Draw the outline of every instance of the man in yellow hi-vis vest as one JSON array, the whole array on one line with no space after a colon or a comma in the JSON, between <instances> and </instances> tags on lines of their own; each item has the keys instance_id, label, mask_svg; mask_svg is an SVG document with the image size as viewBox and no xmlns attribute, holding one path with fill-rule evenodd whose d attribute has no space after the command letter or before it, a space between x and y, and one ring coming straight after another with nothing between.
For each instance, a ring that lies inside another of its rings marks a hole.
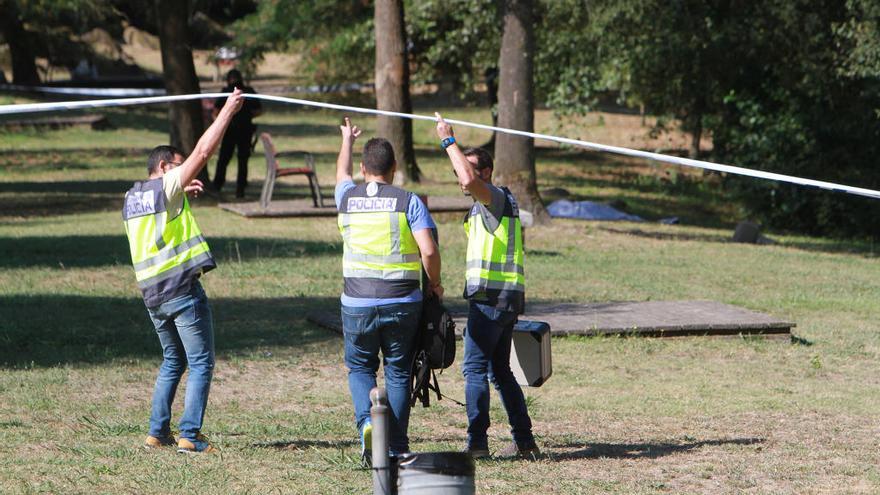
<instances>
[{"instance_id":1,"label":"man in yellow hi-vis vest","mask_svg":"<svg viewBox=\"0 0 880 495\"><path fill-rule=\"evenodd\" d=\"M159 146L153 149L147 160L148 179L137 183L126 193L122 214L137 282L162 346L164 359L155 384L148 436L145 441L145 447L177 446L179 452L209 452L215 450L201 433L214 364L213 324L211 310L199 280L200 275L216 267L215 261L190 209L187 194L197 195L203 192L203 185L196 177L218 146L234 114L241 108L243 100L240 90L235 90L213 123L199 140L190 156L185 159L181 151L171 146ZM179 424L180 438L176 442L170 430L171 407L179 382L188 365L189 369L183 414Z\"/></svg>"},{"instance_id":2,"label":"man in yellow hi-vis vest","mask_svg":"<svg viewBox=\"0 0 880 495\"><path fill-rule=\"evenodd\" d=\"M364 461L369 462L371 435L369 391L376 385L380 349L383 357L385 382L391 414L390 454L397 455L410 451L407 433L410 408L409 399L411 368L422 305L421 271L424 266L429 283L425 293L442 297L443 291L440 281L440 257L432 232L436 227L425 205L416 195L391 185L396 167L393 147L386 139L372 138L364 146L360 168L366 182L356 186L352 178L352 147L361 131L346 118L341 128L342 143L337 165L336 205L339 211L338 223L344 242L343 266L344 288L341 297L345 360L357 427L360 434Z\"/></svg>"},{"instance_id":3,"label":"man in yellow hi-vis vest","mask_svg":"<svg viewBox=\"0 0 880 495\"><path fill-rule=\"evenodd\" d=\"M532 432L532 426L523 393L512 372L509 364L513 329L518 317L524 311L524 282L522 233L517 203L509 189L492 185L493 159L488 152L480 148L460 149L455 139L452 127L438 113L436 131L451 161L462 190L475 200L464 222L468 242L466 258L466 283L464 296L469 302L468 320L464 335L464 349L463 370L468 421L468 441L466 450L476 457L489 457L487 430L490 424L488 377L499 393L510 423L513 443L501 450L500 455L529 457L540 454Z\"/></svg>"}]
</instances>

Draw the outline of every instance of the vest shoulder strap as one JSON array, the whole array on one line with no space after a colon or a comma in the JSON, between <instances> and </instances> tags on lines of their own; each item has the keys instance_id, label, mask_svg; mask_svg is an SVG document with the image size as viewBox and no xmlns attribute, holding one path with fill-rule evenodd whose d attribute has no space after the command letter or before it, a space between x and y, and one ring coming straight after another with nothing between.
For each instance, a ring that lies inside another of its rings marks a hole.
<instances>
[{"instance_id":1,"label":"vest shoulder strap","mask_svg":"<svg viewBox=\"0 0 880 495\"><path fill-rule=\"evenodd\" d=\"M504 194L504 205L501 217L497 218L494 217L487 206L478 201L475 201L470 211L465 215L464 222L467 223L474 217L480 217L483 223L484 228L489 232L494 232L498 227L504 217L515 218L519 218L519 210L514 196L508 188L502 186L497 188Z\"/></svg>"}]
</instances>

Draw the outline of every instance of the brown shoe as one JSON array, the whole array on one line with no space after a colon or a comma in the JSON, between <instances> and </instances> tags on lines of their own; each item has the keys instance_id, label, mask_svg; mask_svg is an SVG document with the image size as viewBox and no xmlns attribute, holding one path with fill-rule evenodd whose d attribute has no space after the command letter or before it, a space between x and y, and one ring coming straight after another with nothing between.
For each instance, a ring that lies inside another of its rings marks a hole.
<instances>
[{"instance_id":1,"label":"brown shoe","mask_svg":"<svg viewBox=\"0 0 880 495\"><path fill-rule=\"evenodd\" d=\"M210 444L206 437L205 438L200 432L194 440L184 438L180 438L177 444L179 453L214 453L220 450Z\"/></svg>"},{"instance_id":2,"label":"brown shoe","mask_svg":"<svg viewBox=\"0 0 880 495\"><path fill-rule=\"evenodd\" d=\"M144 448L150 449L168 446L172 446L176 445L176 441L172 435L171 435L157 437L153 436L147 436L144 442Z\"/></svg>"},{"instance_id":3,"label":"brown shoe","mask_svg":"<svg viewBox=\"0 0 880 495\"><path fill-rule=\"evenodd\" d=\"M534 460L540 455L540 450L533 440L530 442L524 442L520 443L516 442L512 442L498 453L499 457L515 457Z\"/></svg>"}]
</instances>

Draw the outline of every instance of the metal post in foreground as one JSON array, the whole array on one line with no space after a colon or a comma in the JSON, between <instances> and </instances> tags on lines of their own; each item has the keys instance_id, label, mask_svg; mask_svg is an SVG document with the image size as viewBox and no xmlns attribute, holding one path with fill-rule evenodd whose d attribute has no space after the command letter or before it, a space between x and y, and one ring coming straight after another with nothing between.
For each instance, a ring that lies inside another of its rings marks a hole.
<instances>
[{"instance_id":1,"label":"metal post in foreground","mask_svg":"<svg viewBox=\"0 0 880 495\"><path fill-rule=\"evenodd\" d=\"M371 445L373 488L375 495L391 495L393 491L391 484L391 469L389 457L389 438L390 434L389 415L389 409L386 390L375 386L370 393L370 398L372 405L370 411L372 427L372 440Z\"/></svg>"}]
</instances>

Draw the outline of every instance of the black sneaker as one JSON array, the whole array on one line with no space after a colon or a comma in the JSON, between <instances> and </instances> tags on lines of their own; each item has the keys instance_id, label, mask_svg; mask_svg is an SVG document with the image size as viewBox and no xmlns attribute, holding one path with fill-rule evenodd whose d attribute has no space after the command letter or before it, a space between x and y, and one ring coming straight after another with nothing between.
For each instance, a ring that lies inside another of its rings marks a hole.
<instances>
[{"instance_id":1,"label":"black sneaker","mask_svg":"<svg viewBox=\"0 0 880 495\"><path fill-rule=\"evenodd\" d=\"M483 459L491 457L490 451L486 448L479 448L468 446L462 451L469 454L470 454L472 458L477 459Z\"/></svg>"}]
</instances>

